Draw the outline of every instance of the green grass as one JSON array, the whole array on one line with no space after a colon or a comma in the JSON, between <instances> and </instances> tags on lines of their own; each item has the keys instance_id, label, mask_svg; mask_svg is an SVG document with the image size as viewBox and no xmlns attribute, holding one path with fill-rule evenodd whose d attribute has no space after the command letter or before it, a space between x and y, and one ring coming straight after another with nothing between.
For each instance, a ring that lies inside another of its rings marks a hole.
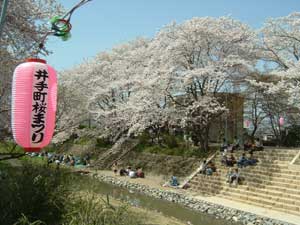
<instances>
[{"instance_id":1,"label":"green grass","mask_svg":"<svg viewBox=\"0 0 300 225\"><path fill-rule=\"evenodd\" d=\"M23 162L36 165L41 166L47 165L47 160L45 158L41 157L35 157L25 156L20 159Z\"/></svg>"},{"instance_id":2,"label":"green grass","mask_svg":"<svg viewBox=\"0 0 300 225\"><path fill-rule=\"evenodd\" d=\"M0 153L22 153L24 152L22 148L23 147L17 146L14 148L15 143L13 142L0 142ZM13 152L12 150L13 148Z\"/></svg>"},{"instance_id":3,"label":"green grass","mask_svg":"<svg viewBox=\"0 0 300 225\"><path fill-rule=\"evenodd\" d=\"M96 141L96 147L101 148L111 148L113 146L111 142L107 139L101 138L97 138Z\"/></svg>"},{"instance_id":4,"label":"green grass","mask_svg":"<svg viewBox=\"0 0 300 225\"><path fill-rule=\"evenodd\" d=\"M206 152L202 151L198 151L200 150L197 148L188 148L182 147L170 148L162 146L157 145L149 146L138 145L135 149L136 152L142 152L154 154L170 155L174 156L191 157L204 158L208 157L209 154L210 156L211 151Z\"/></svg>"},{"instance_id":5,"label":"green grass","mask_svg":"<svg viewBox=\"0 0 300 225\"><path fill-rule=\"evenodd\" d=\"M74 140L74 144L82 145L86 145L86 144L90 143L91 139L89 137L83 136L84 137L80 137Z\"/></svg>"},{"instance_id":6,"label":"green grass","mask_svg":"<svg viewBox=\"0 0 300 225\"><path fill-rule=\"evenodd\" d=\"M115 206L111 205L108 199L103 199L92 192L86 191L92 189L93 185L96 187L95 181L88 177L82 177L75 174L69 169L64 169L56 170L52 167L46 167L43 159L36 157L32 158L28 156L21 160L23 167L12 167L11 165L1 162L0 165L0 170L5 173L5 177L0 179L0 224L11 225L40 225L44 224L61 225L145 225L144 216L138 215L123 204Z\"/></svg>"}]
</instances>

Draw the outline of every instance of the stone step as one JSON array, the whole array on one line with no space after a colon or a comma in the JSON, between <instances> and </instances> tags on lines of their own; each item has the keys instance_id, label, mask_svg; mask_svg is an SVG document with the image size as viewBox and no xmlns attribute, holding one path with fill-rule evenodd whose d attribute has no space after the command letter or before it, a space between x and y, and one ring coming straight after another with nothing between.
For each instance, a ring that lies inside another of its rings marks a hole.
<instances>
[{"instance_id":1,"label":"stone step","mask_svg":"<svg viewBox=\"0 0 300 225\"><path fill-rule=\"evenodd\" d=\"M219 183L212 182L208 183L191 183L192 187L192 189L196 190L200 190L203 192L218 194L219 193L237 193L242 196L246 196L257 197L261 200L270 200L286 204L295 205L299 205L300 207L300 195L298 196L292 195L288 195L287 193L275 191L261 189L252 187L248 187L244 185L238 185L238 188L233 188L228 185L228 184L221 186L220 187Z\"/></svg>"},{"instance_id":2,"label":"stone step","mask_svg":"<svg viewBox=\"0 0 300 225\"><path fill-rule=\"evenodd\" d=\"M256 152L254 152L253 156L256 158L260 159L260 160L272 163L274 161L283 162L290 161L296 156L298 152L293 154L286 155L282 155L270 154L272 155L264 154L259 154ZM235 158L239 158L243 153L244 152L236 152L238 153L233 153L233 154ZM220 159L222 158L222 154L218 154L215 158L216 159ZM249 156L248 152L247 154L246 152L246 156ZM228 154L230 154L229 152Z\"/></svg>"},{"instance_id":3,"label":"stone step","mask_svg":"<svg viewBox=\"0 0 300 225\"><path fill-rule=\"evenodd\" d=\"M294 156L298 153L300 149L296 149L291 151L290 150L284 151L273 150L259 151L255 151L254 154L262 156L266 155L275 156L290 156L290 157Z\"/></svg>"},{"instance_id":4,"label":"stone step","mask_svg":"<svg viewBox=\"0 0 300 225\"><path fill-rule=\"evenodd\" d=\"M300 180L283 178L283 177L270 176L260 175L256 175L241 173L241 177L243 177L245 182L246 183L250 181L255 181L252 183L259 183L274 184L278 186L284 186L288 187L290 185L296 185L292 187L300 186Z\"/></svg>"},{"instance_id":5,"label":"stone step","mask_svg":"<svg viewBox=\"0 0 300 225\"><path fill-rule=\"evenodd\" d=\"M300 185L299 184L291 183L281 182L273 180L266 180L260 179L253 177L247 177L244 182L245 184L250 185L250 184L255 185L259 184L268 185L276 186L281 187L285 187L289 188L300 189Z\"/></svg>"},{"instance_id":6,"label":"stone step","mask_svg":"<svg viewBox=\"0 0 300 225\"><path fill-rule=\"evenodd\" d=\"M291 153L280 153L262 152L256 151L252 153L255 157L268 158L291 158L295 157L298 153L300 151L298 151ZM249 152L239 151L234 151L233 153L229 152L226 153L228 154L232 154L238 156L240 156L245 153L247 155L249 155ZM215 156L217 157L223 154L220 152Z\"/></svg>"},{"instance_id":7,"label":"stone step","mask_svg":"<svg viewBox=\"0 0 300 225\"><path fill-rule=\"evenodd\" d=\"M244 196L256 197L262 200L269 200L277 203L281 203L291 205L298 206L298 210L300 206L300 201L299 201L296 199L284 197L272 194L262 192L260 189L259 193L256 188L256 191L249 191L245 189L243 189L239 187L240 188L236 188L232 191L233 193L237 193ZM231 192L231 191L233 189L228 188L224 188L221 193L226 192Z\"/></svg>"},{"instance_id":8,"label":"stone step","mask_svg":"<svg viewBox=\"0 0 300 225\"><path fill-rule=\"evenodd\" d=\"M288 169L289 167L289 165L290 161L286 162L280 162L276 161L270 162L260 161L255 165L256 167L267 168L283 169Z\"/></svg>"},{"instance_id":9,"label":"stone step","mask_svg":"<svg viewBox=\"0 0 300 225\"><path fill-rule=\"evenodd\" d=\"M300 171L296 170L288 169L281 169L273 167L274 168L264 168L258 165L254 166L250 166L238 169L241 171L239 172L250 172L253 174L262 174L279 177L286 177L292 179L300 179ZM222 165L220 166L216 165L217 169L217 172L224 174L225 172L226 174L229 169L229 167L226 167ZM232 167L235 168L237 167Z\"/></svg>"},{"instance_id":10,"label":"stone step","mask_svg":"<svg viewBox=\"0 0 300 225\"><path fill-rule=\"evenodd\" d=\"M300 214L299 205L296 205L284 203L267 199L261 199L260 197L252 196L248 196L242 195L238 193L226 192L222 192L217 196L224 197L229 196L234 198L237 200L245 200L249 202L251 204L255 204L257 203L262 204L265 206L271 207L272 209L276 209L276 210L280 209L284 209L289 211L293 211L295 213Z\"/></svg>"},{"instance_id":11,"label":"stone step","mask_svg":"<svg viewBox=\"0 0 300 225\"><path fill-rule=\"evenodd\" d=\"M289 187L289 185L294 185L290 187L293 187L300 186L300 179L295 176L285 177L280 175L280 173L277 177L276 174L271 176L272 175L260 174L254 174L251 172L245 171L241 171L241 177L243 177L245 182L250 181L260 184L263 183L269 184L271 183L276 184L280 186L284 186ZM226 177L227 171L226 173L224 172L225 173L220 173L217 175L207 176L200 174L199 174L193 178L196 179L200 179L204 182L207 180L220 180L224 181L228 178Z\"/></svg>"},{"instance_id":12,"label":"stone step","mask_svg":"<svg viewBox=\"0 0 300 225\"><path fill-rule=\"evenodd\" d=\"M247 185L239 185L240 189L247 191L261 192L268 195L275 196L281 196L285 198L291 199L298 200L300 201L300 188L298 192L297 189L292 189L282 188L281 186L277 187L269 188L269 186L263 185L257 185L257 183L247 183ZM199 189L204 188L204 189L208 187L213 186L213 188L220 190L225 189L228 184L225 179L220 180L212 179L202 180L204 179L195 179L190 182L191 187L198 187Z\"/></svg>"},{"instance_id":13,"label":"stone step","mask_svg":"<svg viewBox=\"0 0 300 225\"><path fill-rule=\"evenodd\" d=\"M263 168L269 167L267 168L272 167L286 169L288 168L290 161L286 161L286 162L274 160L275 161L262 161L262 160L258 158L259 161L256 166L265 167ZM221 164L221 158L216 158L214 161L216 165L221 166L225 166ZM238 160L237 156L236 159L237 160Z\"/></svg>"},{"instance_id":14,"label":"stone step","mask_svg":"<svg viewBox=\"0 0 300 225\"><path fill-rule=\"evenodd\" d=\"M261 188L268 188L268 186L272 186L277 188L276 190L280 191L281 190L286 190L287 188L292 189L299 189L300 191L300 185L298 180L297 183L295 183L289 182L291 183L286 182L282 182L274 180L269 180L259 179L248 177L244 177L243 184L243 185L252 186L257 186ZM217 184L222 185L226 184L227 178L225 177L221 177L210 179L203 178L197 177L196 179L196 177L190 182L199 183L204 183L206 184L213 183ZM299 192L295 192L293 193L297 193ZM275 190L275 188L272 189Z\"/></svg>"},{"instance_id":15,"label":"stone step","mask_svg":"<svg viewBox=\"0 0 300 225\"><path fill-rule=\"evenodd\" d=\"M244 179L243 184L236 187L230 187L226 181L227 179L226 175L229 168L222 165L220 160L221 156L220 154L214 159L217 169L217 173L215 173L211 176L206 176L202 174L198 174L189 182L191 186L190 190L203 195L214 196L214 195L229 199L246 203L252 205L257 205L262 207L293 214L300 215L300 170L295 170L289 166L289 163L300 150L286 151L273 151L267 150L269 151L254 152L254 157L260 161L257 165L239 169L241 175ZM241 152L234 153L236 159L243 153Z\"/></svg>"},{"instance_id":16,"label":"stone step","mask_svg":"<svg viewBox=\"0 0 300 225\"><path fill-rule=\"evenodd\" d=\"M215 184L201 184L197 185L191 185L190 189L188 190L193 191L197 193L213 195L217 195L218 194L223 190L224 186L220 186Z\"/></svg>"},{"instance_id":17,"label":"stone step","mask_svg":"<svg viewBox=\"0 0 300 225\"><path fill-rule=\"evenodd\" d=\"M266 189L272 191L272 190L282 192L287 192L291 194L298 195L300 195L300 190L298 189L290 188L282 186L274 185L267 185L263 184L253 183L249 181L247 182L245 182L243 186L254 187L254 186L261 189Z\"/></svg>"},{"instance_id":18,"label":"stone step","mask_svg":"<svg viewBox=\"0 0 300 225\"><path fill-rule=\"evenodd\" d=\"M241 187L239 184L238 188L230 187L229 186L219 189L218 190L218 186L212 185L202 185L200 186L191 188L191 190L197 193L200 193L208 195L217 195L223 197L224 195L228 195L233 196L238 198L255 202L263 203L270 206L274 208L283 207L283 208L292 210L296 211L298 210L300 214L300 198L299 200L292 198L292 196L289 198L285 197L281 197L277 195L271 194L267 194L263 192L258 192L248 191L244 189L241 189Z\"/></svg>"},{"instance_id":19,"label":"stone step","mask_svg":"<svg viewBox=\"0 0 300 225\"><path fill-rule=\"evenodd\" d=\"M300 201L300 194L296 194L290 193L286 191L282 191L274 190L267 188L259 188L250 186L240 185L241 187L239 188L244 189L255 193L257 192L262 193L266 195L276 196L281 197L298 201Z\"/></svg>"},{"instance_id":20,"label":"stone step","mask_svg":"<svg viewBox=\"0 0 300 225\"><path fill-rule=\"evenodd\" d=\"M229 200L236 201L250 205L253 205L258 206L264 208L273 210L286 213L295 215L299 216L300 214L298 211L296 211L289 209L280 208L274 207L260 203L237 198L230 196L221 196L221 197Z\"/></svg>"},{"instance_id":21,"label":"stone step","mask_svg":"<svg viewBox=\"0 0 300 225\"><path fill-rule=\"evenodd\" d=\"M270 163L286 163L292 161L295 156L288 157L286 156L260 156L253 154L254 158L256 158L260 161ZM240 158L242 154L233 154L233 156L237 159L239 159ZM222 155L217 155L214 159L216 160L220 160L222 159ZM250 156L248 155L250 154L246 154L246 157ZM228 155L230 155L229 153Z\"/></svg>"},{"instance_id":22,"label":"stone step","mask_svg":"<svg viewBox=\"0 0 300 225\"><path fill-rule=\"evenodd\" d=\"M287 187L275 186L271 186L263 185L255 183L250 183L250 182L239 186L245 189L257 188L255 189L257 190L274 194L276 194L283 193L280 195L287 196L292 196L295 198L300 195L300 189L292 189ZM214 186L214 188L219 189L217 190L223 189L229 184L224 180L209 180L205 181L201 180L194 180L190 182L190 185L194 187L194 186L199 187Z\"/></svg>"},{"instance_id":23,"label":"stone step","mask_svg":"<svg viewBox=\"0 0 300 225\"><path fill-rule=\"evenodd\" d=\"M258 157L254 157L260 161L256 164L259 165L266 167L271 167L276 166L282 168L287 168L289 164L292 161L290 160L286 161L272 160L268 160L262 159ZM221 164L222 157L218 157L213 160L217 165ZM235 158L238 162L239 159L240 158L235 156Z\"/></svg>"},{"instance_id":24,"label":"stone step","mask_svg":"<svg viewBox=\"0 0 300 225\"><path fill-rule=\"evenodd\" d=\"M297 205L286 203L281 202L270 199L263 198L260 196L255 196L251 194L252 195L247 195L241 194L237 192L222 191L217 195L222 197L227 196L235 197L237 199L247 200L247 201L255 203L259 203L270 206L273 208L284 208L288 210L292 210L296 212L300 213L299 209L299 205Z\"/></svg>"}]
</instances>

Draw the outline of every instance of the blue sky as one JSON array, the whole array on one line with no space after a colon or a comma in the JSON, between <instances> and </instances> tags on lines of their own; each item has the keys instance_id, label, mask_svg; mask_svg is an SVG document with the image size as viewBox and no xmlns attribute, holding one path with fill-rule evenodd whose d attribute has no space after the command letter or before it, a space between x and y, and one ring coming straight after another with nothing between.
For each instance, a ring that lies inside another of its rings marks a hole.
<instances>
[{"instance_id":1,"label":"blue sky","mask_svg":"<svg viewBox=\"0 0 300 225\"><path fill-rule=\"evenodd\" d=\"M58 70L67 69L83 61L84 59L91 58L99 52L111 49L115 45L134 39L139 36L146 37L153 37L158 30L165 25L173 21L180 22L195 17L211 16L216 17L229 15L234 18L246 23L255 28L261 27L266 18L274 17L285 16L292 12L300 11L300 0L106 0L93 0L78 10L73 14L71 22L73 26L71 39L65 42L56 37L50 37L46 47L54 53L46 58L49 64ZM68 10L80 0L59 0L64 7Z\"/></svg>"}]
</instances>

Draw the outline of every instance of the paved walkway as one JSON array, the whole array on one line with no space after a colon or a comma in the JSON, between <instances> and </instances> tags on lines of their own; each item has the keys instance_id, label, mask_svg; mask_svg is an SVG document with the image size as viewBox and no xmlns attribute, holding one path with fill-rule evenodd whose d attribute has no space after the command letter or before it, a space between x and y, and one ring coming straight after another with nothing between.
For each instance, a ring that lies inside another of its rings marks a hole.
<instances>
[{"instance_id":1,"label":"paved walkway","mask_svg":"<svg viewBox=\"0 0 300 225\"><path fill-rule=\"evenodd\" d=\"M131 179L128 177L123 177L116 175L111 171L104 171L100 170L102 171L97 171L97 173L108 176L111 176L124 181L125 180L132 183L136 183L149 186L154 188L158 188L162 190L171 190L180 193L182 193L193 196L194 198L208 202L220 205L227 207L236 209L255 214L261 216L283 221L294 224L300 225L300 216L297 216L264 208L256 206L238 202L229 200L215 196L202 196L195 193L189 192L188 190L169 188L171 187L161 187L166 181L163 176L146 175L146 179ZM91 170L92 173L96 171Z\"/></svg>"}]
</instances>

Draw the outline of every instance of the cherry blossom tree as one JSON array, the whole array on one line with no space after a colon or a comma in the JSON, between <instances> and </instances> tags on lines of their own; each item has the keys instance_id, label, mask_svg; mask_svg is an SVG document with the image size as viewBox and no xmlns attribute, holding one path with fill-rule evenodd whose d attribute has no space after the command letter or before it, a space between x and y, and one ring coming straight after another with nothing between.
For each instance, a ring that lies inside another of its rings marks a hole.
<instances>
[{"instance_id":1,"label":"cherry blossom tree","mask_svg":"<svg viewBox=\"0 0 300 225\"><path fill-rule=\"evenodd\" d=\"M260 105L259 112L263 114L269 123L264 123L264 126L269 127L278 141L278 144L282 143L285 135L285 131L279 122L279 117L284 117L287 125L288 123L288 118L291 118L290 111L295 111L294 109L300 107L299 102L300 68L299 64L300 50L300 13L293 13L287 16L278 18L274 18L267 20L263 28L259 31L260 37L258 44L258 57L263 64L263 68L260 68L262 77L259 79L254 79L249 85L259 91Z\"/></svg>"},{"instance_id":2,"label":"cherry blossom tree","mask_svg":"<svg viewBox=\"0 0 300 225\"><path fill-rule=\"evenodd\" d=\"M210 126L213 120L220 116L225 110L221 103L217 104L219 94L225 91L226 87L230 86L234 80L240 79L251 71L256 61L256 33L244 24L227 17L217 18L194 18L178 25L174 23L166 27L156 36L151 44L150 49L155 52L155 56L152 61L152 71L156 71L153 76L159 75L161 80L166 81L167 85L165 91L168 100L174 103L182 112L182 118L189 118L189 127L194 127L190 131L194 137L195 145L199 141L203 150L208 148L209 135ZM198 119L193 120L191 116L197 114ZM213 103L208 105L208 100ZM203 116L203 120L198 118ZM195 124L191 125L194 120ZM203 108L207 105L207 109Z\"/></svg>"},{"instance_id":3,"label":"cherry blossom tree","mask_svg":"<svg viewBox=\"0 0 300 225\"><path fill-rule=\"evenodd\" d=\"M265 133L273 134L276 140L278 145L282 145L284 141L286 131L284 127L289 123L288 118L290 117L289 113L291 106L287 100L289 96L286 92L279 89L274 88L281 82L279 77L273 74L274 75L258 75L249 80L249 90L253 92L248 94L248 95L252 104L247 107L251 109L249 116L253 125L253 129L251 133L251 137L254 138L255 133L258 131L262 131ZM285 117L285 126L280 123L280 118Z\"/></svg>"},{"instance_id":4,"label":"cherry blossom tree","mask_svg":"<svg viewBox=\"0 0 300 225\"><path fill-rule=\"evenodd\" d=\"M93 114L100 125L102 135L117 138L123 135L135 135L150 129L158 134L164 126L175 124L193 132L200 142L202 149L208 149L208 134L212 121L227 111L219 99L219 93L223 92L225 88L231 85L231 81L242 78L254 67L256 58L256 33L242 23L226 17L227 18L195 18L180 24L172 24L163 28L152 40L137 39L114 48L109 52L100 53L95 58L61 74L62 82L66 88L80 93L81 107ZM66 117L76 120L76 113L71 110Z\"/></svg>"},{"instance_id":5,"label":"cherry blossom tree","mask_svg":"<svg viewBox=\"0 0 300 225\"><path fill-rule=\"evenodd\" d=\"M300 75L300 66L299 62L300 56L300 13L296 12L284 17L269 19L265 24L261 31L262 35L261 54L261 58L266 64L269 71L282 79L269 89L269 93L284 92L289 95L290 105L300 107L299 101Z\"/></svg>"}]
</instances>

